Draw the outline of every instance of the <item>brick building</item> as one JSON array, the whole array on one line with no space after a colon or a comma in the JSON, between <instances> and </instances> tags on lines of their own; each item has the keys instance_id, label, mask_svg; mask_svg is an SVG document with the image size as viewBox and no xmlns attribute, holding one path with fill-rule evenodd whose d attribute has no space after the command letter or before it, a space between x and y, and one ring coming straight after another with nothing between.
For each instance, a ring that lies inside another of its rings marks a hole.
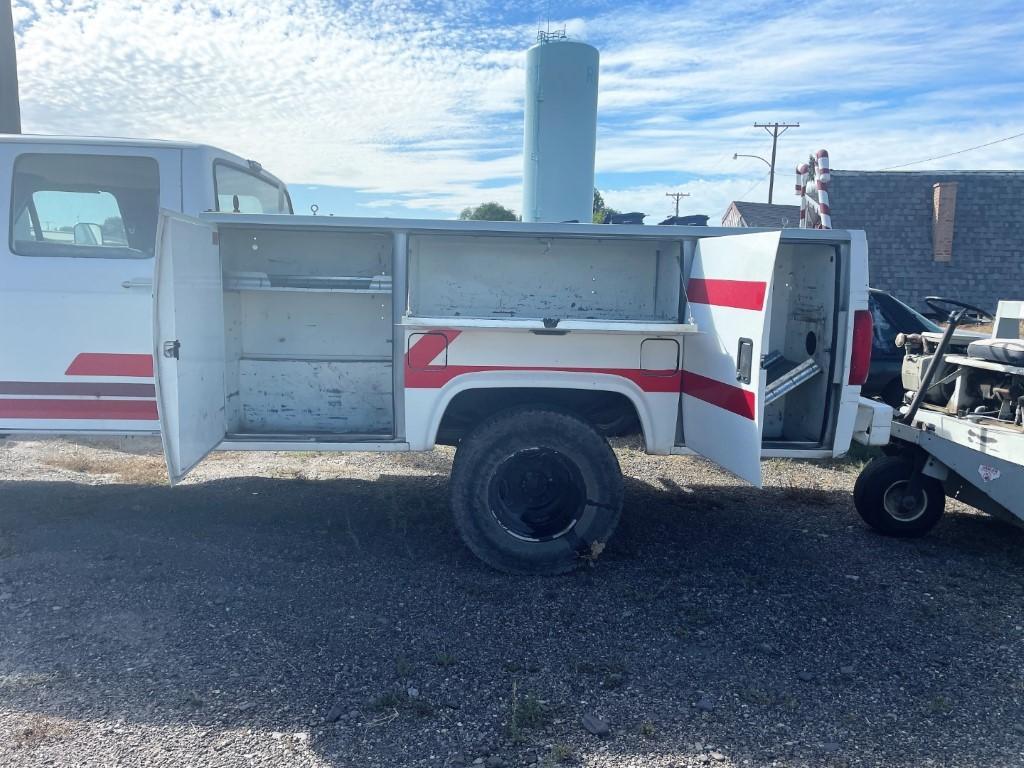
<instances>
[{"instance_id":1,"label":"brick building","mask_svg":"<svg viewBox=\"0 0 1024 768\"><path fill-rule=\"evenodd\" d=\"M829 193L834 229L864 229L868 238L871 285L888 291L916 308L925 309L924 295L946 295L994 311L998 299L1024 299L1024 171L943 171L897 172L833 170ZM770 206L737 201L730 205L722 224L728 226L781 226L780 217L788 218L790 206ZM752 223L742 214L745 206L758 206L763 214L776 216L775 223ZM764 211L768 209L788 209L785 212ZM796 226L794 217L787 226Z\"/></svg>"}]
</instances>

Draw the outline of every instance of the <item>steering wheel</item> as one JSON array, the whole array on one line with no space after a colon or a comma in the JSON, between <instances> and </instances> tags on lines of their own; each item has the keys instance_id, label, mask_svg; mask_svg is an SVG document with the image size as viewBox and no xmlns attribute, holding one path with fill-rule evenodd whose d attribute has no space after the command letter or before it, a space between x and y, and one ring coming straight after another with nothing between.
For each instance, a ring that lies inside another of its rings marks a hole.
<instances>
[{"instance_id":1,"label":"steering wheel","mask_svg":"<svg viewBox=\"0 0 1024 768\"><path fill-rule=\"evenodd\" d=\"M985 310L958 300L939 296L928 296L923 300L939 316L952 315L951 307L967 310L963 319L973 324L978 324L994 321L994 316Z\"/></svg>"}]
</instances>

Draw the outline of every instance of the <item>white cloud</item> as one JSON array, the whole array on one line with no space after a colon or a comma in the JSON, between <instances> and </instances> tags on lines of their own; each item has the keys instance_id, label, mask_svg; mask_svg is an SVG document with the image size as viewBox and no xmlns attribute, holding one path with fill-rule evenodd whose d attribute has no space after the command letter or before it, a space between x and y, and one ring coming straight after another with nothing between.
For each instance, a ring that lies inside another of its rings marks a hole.
<instances>
[{"instance_id":1,"label":"white cloud","mask_svg":"<svg viewBox=\"0 0 1024 768\"><path fill-rule=\"evenodd\" d=\"M516 12L478 2L395 0L230 0L139 3L135 0L14 0L25 128L40 132L167 137L209 142L257 159L289 181L360 189L384 200L357 205L381 207L397 204L453 216L463 206L492 199L518 209L524 54L537 28ZM664 186L630 174L679 175L671 187L693 192L686 207L718 217L731 197L743 194L761 177L758 161L731 160L732 152L766 155L769 139L750 125L756 120L791 118L802 123L780 142L776 199L789 203L793 165L819 146L829 147L835 167L876 168L951 151L1023 130L1024 11L1018 2L928 3L874 0L824 0L781 9L766 0L697 0L685 9L596 3L586 17L551 20L602 49L598 167L609 204L626 209L665 211ZM1024 167L1024 140L918 167ZM766 184L748 193L765 198Z\"/></svg>"}]
</instances>

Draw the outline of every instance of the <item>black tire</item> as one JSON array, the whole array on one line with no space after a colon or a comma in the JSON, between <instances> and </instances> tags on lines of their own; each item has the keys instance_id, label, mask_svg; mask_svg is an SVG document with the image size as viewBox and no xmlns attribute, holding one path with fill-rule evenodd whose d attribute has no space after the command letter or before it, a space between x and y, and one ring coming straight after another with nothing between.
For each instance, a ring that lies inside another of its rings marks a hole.
<instances>
[{"instance_id":1,"label":"black tire","mask_svg":"<svg viewBox=\"0 0 1024 768\"><path fill-rule=\"evenodd\" d=\"M867 464L858 477L854 487L853 498L856 509L864 521L875 530L889 536L908 538L923 536L935 526L944 512L945 496L942 485L936 479L926 476L921 477L921 498L919 504L911 509L904 509L900 503L902 497L901 488L905 488L914 470L913 457L904 454L877 457Z\"/></svg>"},{"instance_id":2,"label":"black tire","mask_svg":"<svg viewBox=\"0 0 1024 768\"><path fill-rule=\"evenodd\" d=\"M492 416L472 430L458 445L450 480L450 496L456 526L469 549L488 565L510 574L553 575L568 572L598 555L618 524L623 500L623 481L617 459L604 437L586 421L568 412L535 406L518 406Z\"/></svg>"}]
</instances>

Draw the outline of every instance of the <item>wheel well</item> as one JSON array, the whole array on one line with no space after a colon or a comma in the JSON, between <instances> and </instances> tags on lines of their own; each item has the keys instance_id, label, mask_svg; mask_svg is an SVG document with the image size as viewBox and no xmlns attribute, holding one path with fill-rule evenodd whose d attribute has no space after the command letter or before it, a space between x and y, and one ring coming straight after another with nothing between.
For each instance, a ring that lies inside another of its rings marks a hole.
<instances>
[{"instance_id":1,"label":"wheel well","mask_svg":"<svg viewBox=\"0 0 1024 768\"><path fill-rule=\"evenodd\" d=\"M478 424L494 414L514 406L527 405L552 407L570 412L588 421L607 437L641 433L641 423L634 403L626 396L617 392L562 388L504 387L500 388L475 388L458 393L449 403L440 422L436 443L453 445Z\"/></svg>"}]
</instances>

